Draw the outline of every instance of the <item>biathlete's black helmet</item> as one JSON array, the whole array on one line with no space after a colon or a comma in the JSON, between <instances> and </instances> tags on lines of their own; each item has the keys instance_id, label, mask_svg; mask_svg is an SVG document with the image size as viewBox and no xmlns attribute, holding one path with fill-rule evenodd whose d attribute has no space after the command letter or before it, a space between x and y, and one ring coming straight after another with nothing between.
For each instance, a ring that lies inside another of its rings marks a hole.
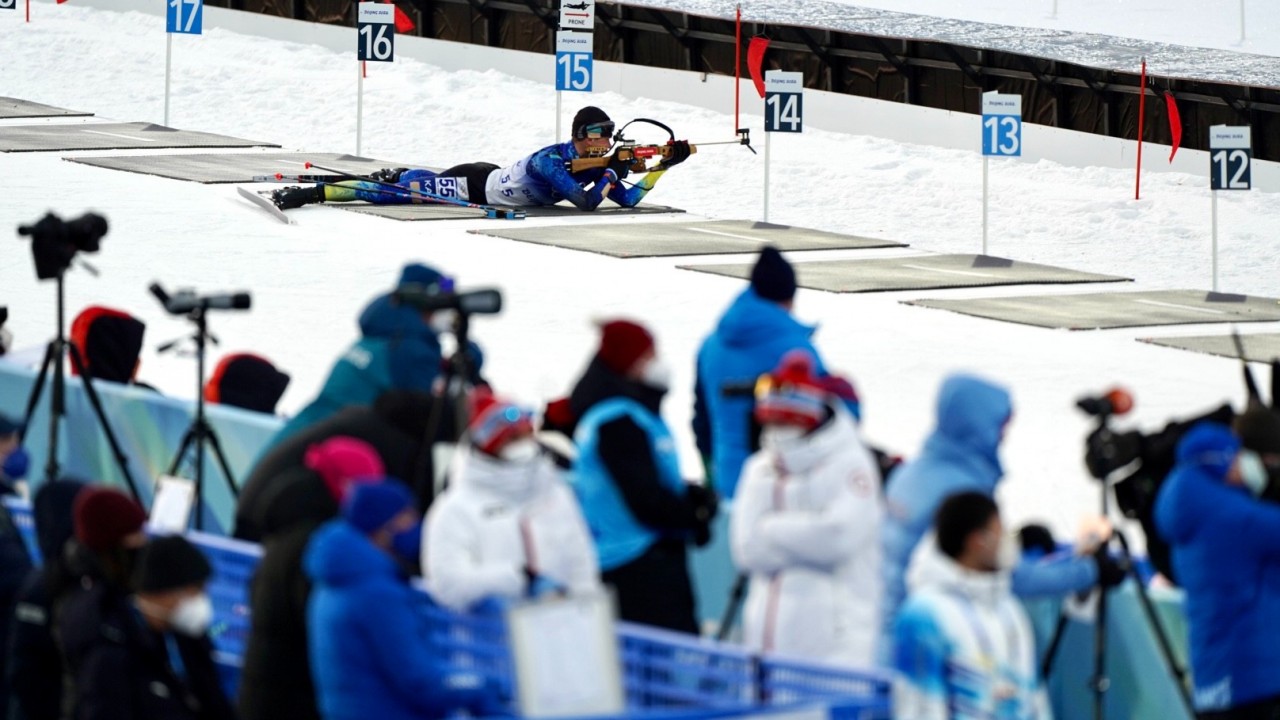
<instances>
[{"instance_id":1,"label":"biathlete's black helmet","mask_svg":"<svg viewBox=\"0 0 1280 720\"><path fill-rule=\"evenodd\" d=\"M585 106L575 115L572 126L573 140L586 140L590 134L595 134L600 137L612 137L615 125L604 111L594 106Z\"/></svg>"}]
</instances>

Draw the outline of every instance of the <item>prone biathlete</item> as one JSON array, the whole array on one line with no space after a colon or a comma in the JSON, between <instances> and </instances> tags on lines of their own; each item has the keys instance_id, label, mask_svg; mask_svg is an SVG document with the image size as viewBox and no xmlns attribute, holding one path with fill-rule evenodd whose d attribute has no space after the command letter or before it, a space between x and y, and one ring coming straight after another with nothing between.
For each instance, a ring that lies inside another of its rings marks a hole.
<instances>
[{"instance_id":1,"label":"prone biathlete","mask_svg":"<svg viewBox=\"0 0 1280 720\"><path fill-rule=\"evenodd\" d=\"M572 160L605 156L611 147L615 125L604 111L594 106L586 106L576 114L572 126L572 140L543 148L505 168L486 162L465 163L437 173L429 170L400 168L381 170L369 176L375 181L353 180L303 187L289 187L272 192L272 201L283 210L312 203L363 201L375 204L435 203L430 195L484 205L507 207L528 207L549 206L566 199L580 210L593 211L606 197L622 207L635 207L669 168L686 160L691 152L688 141L673 141L669 153L657 167L629 186L623 184L630 171L629 162L611 161L607 167L595 167L574 172L569 168Z\"/></svg>"}]
</instances>

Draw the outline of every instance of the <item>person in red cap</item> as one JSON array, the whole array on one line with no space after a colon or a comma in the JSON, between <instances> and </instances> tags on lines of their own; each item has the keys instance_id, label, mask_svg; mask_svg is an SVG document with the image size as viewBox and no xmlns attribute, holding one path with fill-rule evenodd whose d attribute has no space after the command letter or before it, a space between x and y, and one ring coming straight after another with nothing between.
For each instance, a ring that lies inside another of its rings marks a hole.
<instances>
[{"instance_id":1,"label":"person in red cap","mask_svg":"<svg viewBox=\"0 0 1280 720\"><path fill-rule=\"evenodd\" d=\"M485 386L474 390L466 443L459 450L451 470L452 483L438 498L427 515L422 549L423 571L430 593L443 605L462 612L486 597L510 600L551 592L584 593L600 589L596 550L575 497L555 465L535 441L532 412L493 395Z\"/></svg>"},{"instance_id":2,"label":"person in red cap","mask_svg":"<svg viewBox=\"0 0 1280 720\"><path fill-rule=\"evenodd\" d=\"M754 414L761 427L761 449L747 459L730 519L730 545L735 564L751 578L743 616L744 641L751 649L859 667L875 665L880 616L880 522L884 511L875 459L863 443L845 401L852 388L846 380L817 376L814 360L805 350L796 350L785 355L778 366L758 384Z\"/></svg>"},{"instance_id":3,"label":"person in red cap","mask_svg":"<svg viewBox=\"0 0 1280 720\"><path fill-rule=\"evenodd\" d=\"M669 373L656 354L653 336L645 327L627 320L614 320L601 325L601 345L569 398L567 430L572 433L578 449L571 478L596 545L603 581L616 589L620 619L697 634L696 607L687 565L688 544L706 544L718 505L716 494L705 486L684 482L672 432L660 416L660 404L668 389Z\"/></svg>"},{"instance_id":4,"label":"person in red cap","mask_svg":"<svg viewBox=\"0 0 1280 720\"><path fill-rule=\"evenodd\" d=\"M264 498L265 511L260 520L264 553L251 582L250 599L252 626L245 651L237 704L242 720L265 720L282 717L304 720L319 720L309 660L305 616L311 585L302 569L302 558L309 541L322 524L338 515L339 507L353 487L383 480L385 467L372 445L353 437L338 436L310 445L304 455L304 467L285 474Z\"/></svg>"}]
</instances>

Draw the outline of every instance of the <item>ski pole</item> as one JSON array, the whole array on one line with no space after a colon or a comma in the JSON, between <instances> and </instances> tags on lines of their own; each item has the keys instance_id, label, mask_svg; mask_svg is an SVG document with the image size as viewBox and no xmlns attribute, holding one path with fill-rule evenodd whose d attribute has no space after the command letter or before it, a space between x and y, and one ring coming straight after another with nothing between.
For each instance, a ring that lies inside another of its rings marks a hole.
<instances>
[{"instance_id":1,"label":"ski pole","mask_svg":"<svg viewBox=\"0 0 1280 720\"><path fill-rule=\"evenodd\" d=\"M369 177L352 174L344 171L307 162L305 169L316 169L333 173L351 180L373 183L388 189L402 197L416 197L431 200L436 202L455 205L484 211L487 217L506 219L523 219L526 215L524 210L502 208L450 198L425 191L407 188L391 183L375 180Z\"/></svg>"}]
</instances>

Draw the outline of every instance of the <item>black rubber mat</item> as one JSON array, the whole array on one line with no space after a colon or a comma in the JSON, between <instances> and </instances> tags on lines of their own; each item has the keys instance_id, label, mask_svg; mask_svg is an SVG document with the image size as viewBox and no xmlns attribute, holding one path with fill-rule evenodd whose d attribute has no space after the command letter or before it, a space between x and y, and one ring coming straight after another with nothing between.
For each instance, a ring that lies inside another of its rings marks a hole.
<instances>
[{"instance_id":1,"label":"black rubber mat","mask_svg":"<svg viewBox=\"0 0 1280 720\"><path fill-rule=\"evenodd\" d=\"M69 157L65 160L93 166L209 184L216 183L246 183L279 173L285 175L318 174L329 175L326 171L305 168L308 162L355 174L367 174L383 168L413 167L406 163L366 158L343 154L321 153L263 153L248 153L108 156L96 157Z\"/></svg>"},{"instance_id":2,"label":"black rubber mat","mask_svg":"<svg viewBox=\"0 0 1280 720\"><path fill-rule=\"evenodd\" d=\"M333 203L326 206L402 221L418 221L472 219L483 216L483 212L477 209L439 204L375 205L360 203ZM590 215L636 215L662 213L683 213L683 210L664 206L642 204L634 208L603 205L592 211ZM533 207L525 208L528 217L579 217L589 214L570 205L557 205L548 207Z\"/></svg>"},{"instance_id":3,"label":"black rubber mat","mask_svg":"<svg viewBox=\"0 0 1280 720\"><path fill-rule=\"evenodd\" d=\"M771 244L784 251L902 247L901 243L788 226L740 220L651 223L621 223L529 228L507 226L472 230L473 233L570 249L599 253L621 258L716 254L755 253L765 244Z\"/></svg>"},{"instance_id":4,"label":"black rubber mat","mask_svg":"<svg viewBox=\"0 0 1280 720\"><path fill-rule=\"evenodd\" d=\"M92 116L92 113L67 109L10 97L0 97L0 119L40 118L45 117L79 117Z\"/></svg>"},{"instance_id":5,"label":"black rubber mat","mask_svg":"<svg viewBox=\"0 0 1280 720\"><path fill-rule=\"evenodd\" d=\"M800 287L834 292L847 293L922 290L1021 284L1048 284L1127 281L1127 278L1090 273L981 255L919 255L899 258L849 259L794 263ZM682 268L744 279L749 278L753 264L730 264L726 265L689 265Z\"/></svg>"},{"instance_id":6,"label":"black rubber mat","mask_svg":"<svg viewBox=\"0 0 1280 720\"><path fill-rule=\"evenodd\" d=\"M1050 328L1078 330L1186 324L1280 321L1280 302L1275 299L1187 290L1097 293L1093 294L964 299L934 299L907 301L907 304L940 309L991 319Z\"/></svg>"},{"instance_id":7,"label":"black rubber mat","mask_svg":"<svg viewBox=\"0 0 1280 720\"><path fill-rule=\"evenodd\" d=\"M1232 335L1210 335L1208 336L1193 336L1154 338L1140 338L1142 342L1195 352L1239 359L1239 352ZM1280 333L1262 333L1260 334L1241 334L1240 338L1244 353L1244 359L1248 361L1269 363L1274 359L1280 358Z\"/></svg>"},{"instance_id":8,"label":"black rubber mat","mask_svg":"<svg viewBox=\"0 0 1280 720\"><path fill-rule=\"evenodd\" d=\"M54 151L200 147L280 147L272 143L247 140L209 133L179 130L149 123L84 123L76 124L0 126L0 152Z\"/></svg>"}]
</instances>

